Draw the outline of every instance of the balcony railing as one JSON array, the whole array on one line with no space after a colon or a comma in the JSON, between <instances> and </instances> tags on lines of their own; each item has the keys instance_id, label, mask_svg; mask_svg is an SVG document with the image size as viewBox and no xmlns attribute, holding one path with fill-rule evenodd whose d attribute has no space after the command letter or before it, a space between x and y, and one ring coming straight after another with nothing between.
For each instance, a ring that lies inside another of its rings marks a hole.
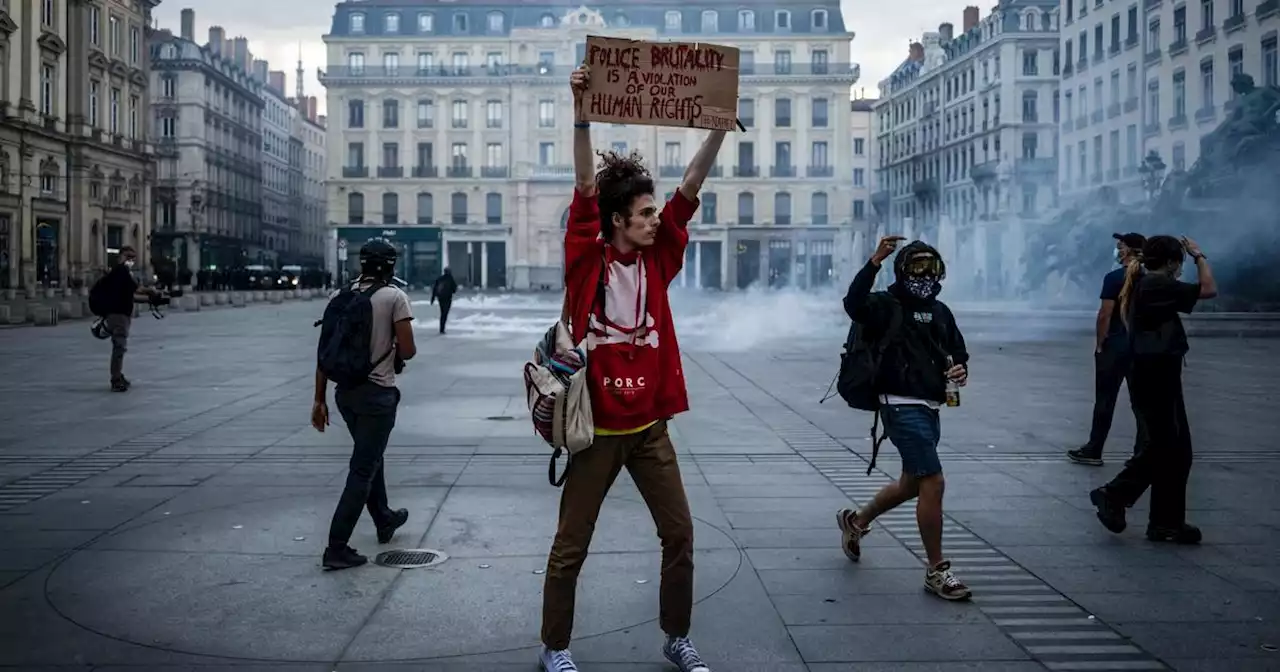
<instances>
[{"instance_id":1,"label":"balcony railing","mask_svg":"<svg viewBox=\"0 0 1280 672\"><path fill-rule=\"evenodd\" d=\"M807 171L807 176L813 178L828 178L834 176L834 167L830 165L809 165Z\"/></svg>"},{"instance_id":2,"label":"balcony railing","mask_svg":"<svg viewBox=\"0 0 1280 672\"><path fill-rule=\"evenodd\" d=\"M1152 49L1145 54L1144 61L1147 65L1151 65L1157 63L1162 59L1162 51L1157 47Z\"/></svg>"},{"instance_id":3,"label":"balcony railing","mask_svg":"<svg viewBox=\"0 0 1280 672\"><path fill-rule=\"evenodd\" d=\"M433 165L417 165L412 168L412 176L416 178L434 178L438 176L438 167Z\"/></svg>"},{"instance_id":4,"label":"balcony railing","mask_svg":"<svg viewBox=\"0 0 1280 672\"><path fill-rule=\"evenodd\" d=\"M775 128L792 128L792 120L790 116L779 116L775 118L775 122L774 124Z\"/></svg>"},{"instance_id":5,"label":"balcony railing","mask_svg":"<svg viewBox=\"0 0 1280 672\"><path fill-rule=\"evenodd\" d=\"M481 169L481 178L507 178L509 175L509 168L506 166L483 166Z\"/></svg>"},{"instance_id":6,"label":"balcony railing","mask_svg":"<svg viewBox=\"0 0 1280 672\"><path fill-rule=\"evenodd\" d=\"M1260 3L1257 7L1255 13L1256 18L1260 21L1280 11L1280 0L1268 0Z\"/></svg>"},{"instance_id":7,"label":"balcony railing","mask_svg":"<svg viewBox=\"0 0 1280 672\"><path fill-rule=\"evenodd\" d=\"M1049 157L1025 157L1016 159L1015 166L1016 171L1021 174L1038 175L1052 174L1056 172L1057 163L1056 159Z\"/></svg>"},{"instance_id":8,"label":"balcony railing","mask_svg":"<svg viewBox=\"0 0 1280 672\"><path fill-rule=\"evenodd\" d=\"M1159 122L1149 122L1144 125L1144 135L1149 136L1158 135L1161 130L1161 126Z\"/></svg>"},{"instance_id":9,"label":"balcony railing","mask_svg":"<svg viewBox=\"0 0 1280 672\"><path fill-rule=\"evenodd\" d=\"M1139 39L1137 34L1130 34L1126 39L1124 45L1126 50L1136 47L1139 43Z\"/></svg>"},{"instance_id":10,"label":"balcony railing","mask_svg":"<svg viewBox=\"0 0 1280 672\"><path fill-rule=\"evenodd\" d=\"M400 80L449 79L476 77L549 78L558 79L566 77L576 69L576 64L541 64L527 65L511 64L487 65L477 67L438 66L429 68L333 65L318 73L321 82L348 79L396 79ZM792 62L779 64L773 63L743 64L739 75L749 77L802 76L847 78L860 75L860 66L856 63L815 62L811 63Z\"/></svg>"},{"instance_id":11,"label":"balcony railing","mask_svg":"<svg viewBox=\"0 0 1280 672\"><path fill-rule=\"evenodd\" d=\"M1161 0L1144 0L1144 10L1149 12L1157 8L1161 5Z\"/></svg>"},{"instance_id":12,"label":"balcony railing","mask_svg":"<svg viewBox=\"0 0 1280 672\"><path fill-rule=\"evenodd\" d=\"M673 165L661 165L659 168L659 177L666 178L675 178L682 177L685 170L685 166Z\"/></svg>"},{"instance_id":13,"label":"balcony railing","mask_svg":"<svg viewBox=\"0 0 1280 672\"><path fill-rule=\"evenodd\" d=\"M771 177L778 178L783 178L796 177L797 175L795 166L787 165L776 165L771 167Z\"/></svg>"},{"instance_id":14,"label":"balcony railing","mask_svg":"<svg viewBox=\"0 0 1280 672\"><path fill-rule=\"evenodd\" d=\"M759 177L760 170L758 166L738 165L733 167L733 177L750 178Z\"/></svg>"},{"instance_id":15,"label":"balcony railing","mask_svg":"<svg viewBox=\"0 0 1280 672\"><path fill-rule=\"evenodd\" d=\"M574 167L570 165L540 164L532 167L532 178L542 180L554 180L559 181L573 179L574 175Z\"/></svg>"},{"instance_id":16,"label":"balcony railing","mask_svg":"<svg viewBox=\"0 0 1280 672\"><path fill-rule=\"evenodd\" d=\"M1138 109L1138 97L1129 97L1124 102L1124 110L1126 113L1134 111Z\"/></svg>"},{"instance_id":17,"label":"balcony railing","mask_svg":"<svg viewBox=\"0 0 1280 672\"><path fill-rule=\"evenodd\" d=\"M1169 57L1174 57L1180 55L1186 51L1188 47L1188 43L1185 37L1176 40L1169 45L1168 50Z\"/></svg>"},{"instance_id":18,"label":"balcony railing","mask_svg":"<svg viewBox=\"0 0 1280 672\"><path fill-rule=\"evenodd\" d=\"M1087 115L1081 115L1077 116L1075 126L1077 130L1082 129L1087 127L1088 123L1088 119Z\"/></svg>"},{"instance_id":19,"label":"balcony railing","mask_svg":"<svg viewBox=\"0 0 1280 672\"><path fill-rule=\"evenodd\" d=\"M343 166L342 173L344 178L363 178L368 177L369 171L367 166Z\"/></svg>"},{"instance_id":20,"label":"balcony railing","mask_svg":"<svg viewBox=\"0 0 1280 672\"><path fill-rule=\"evenodd\" d=\"M1186 127L1188 124L1188 119L1185 114L1178 114L1171 117L1167 122L1168 128L1171 130L1177 130Z\"/></svg>"},{"instance_id":21,"label":"balcony railing","mask_svg":"<svg viewBox=\"0 0 1280 672\"><path fill-rule=\"evenodd\" d=\"M402 178L404 174L404 168L401 166L380 166L377 170L377 176L380 178Z\"/></svg>"},{"instance_id":22,"label":"balcony railing","mask_svg":"<svg viewBox=\"0 0 1280 672\"><path fill-rule=\"evenodd\" d=\"M1121 111L1121 107L1120 103L1113 103L1107 106L1107 118L1114 118L1120 115Z\"/></svg>"},{"instance_id":23,"label":"balcony railing","mask_svg":"<svg viewBox=\"0 0 1280 672\"><path fill-rule=\"evenodd\" d=\"M1098 123L1102 121L1104 117L1104 111L1101 109L1096 109L1091 113L1090 118L1092 123Z\"/></svg>"},{"instance_id":24,"label":"balcony railing","mask_svg":"<svg viewBox=\"0 0 1280 672\"><path fill-rule=\"evenodd\" d=\"M1195 112L1195 119L1198 124L1215 120L1217 113L1216 107L1211 104L1207 104Z\"/></svg>"},{"instance_id":25,"label":"balcony railing","mask_svg":"<svg viewBox=\"0 0 1280 672\"><path fill-rule=\"evenodd\" d=\"M1210 26L1200 30L1196 33L1195 38L1197 45L1202 45L1212 40L1216 37L1216 26Z\"/></svg>"},{"instance_id":26,"label":"balcony railing","mask_svg":"<svg viewBox=\"0 0 1280 672\"><path fill-rule=\"evenodd\" d=\"M452 178L470 178L473 174L473 170L470 165L450 165L447 169L447 177Z\"/></svg>"}]
</instances>

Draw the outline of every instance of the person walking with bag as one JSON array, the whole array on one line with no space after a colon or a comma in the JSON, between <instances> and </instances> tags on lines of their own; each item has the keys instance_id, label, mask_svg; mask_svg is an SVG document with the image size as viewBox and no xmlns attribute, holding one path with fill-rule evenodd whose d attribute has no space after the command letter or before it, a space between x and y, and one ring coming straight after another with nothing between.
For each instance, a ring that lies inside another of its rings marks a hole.
<instances>
[{"instance_id":1,"label":"person walking with bag","mask_svg":"<svg viewBox=\"0 0 1280 672\"><path fill-rule=\"evenodd\" d=\"M659 212L654 182L637 155L603 154L601 170L596 171L589 124L583 116L583 99L591 73L582 66L570 78L575 108L574 152L575 184L565 236L566 310L574 344L586 343L588 386L595 428L593 444L573 457L564 481L558 525L545 574L540 663L544 672L578 672L569 652L578 581L603 501L621 470L626 467L654 518L662 548L659 624L666 636L661 653L682 672L710 672L688 637L693 603L693 523L675 450L668 434L667 419L689 408L679 349L668 299L668 286L681 270L689 235L687 225L699 206L697 195L716 158L726 133L712 130L684 173L681 185Z\"/></svg>"}]
</instances>

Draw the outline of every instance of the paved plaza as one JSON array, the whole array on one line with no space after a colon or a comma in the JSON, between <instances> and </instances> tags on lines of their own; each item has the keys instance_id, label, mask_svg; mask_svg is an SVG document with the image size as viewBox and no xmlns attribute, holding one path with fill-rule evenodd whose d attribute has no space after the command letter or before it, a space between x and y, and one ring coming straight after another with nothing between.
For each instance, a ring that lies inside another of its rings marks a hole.
<instances>
[{"instance_id":1,"label":"paved plaza","mask_svg":"<svg viewBox=\"0 0 1280 672\"><path fill-rule=\"evenodd\" d=\"M505 296L456 300L449 335L436 335L436 308L418 303L419 353L400 380L404 397L386 461L392 505L412 512L393 545L379 547L365 517L351 544L366 554L394 548L433 548L449 558L433 568L400 570L373 565L327 574L318 565L343 478L351 442L339 420L323 435L308 426L319 300L138 318L125 367L135 387L124 395L107 390L109 343L92 339L86 323L0 330L0 669L508 672L535 670L543 575L560 493L547 483L547 448L531 434L519 368L559 308L555 297ZM910 507L881 518L856 566L842 556L834 512L866 498L899 469L895 451L886 442L877 470L868 476L870 415L850 411L837 397L821 405L847 325L832 295L761 294L674 298L692 408L672 426L696 520L696 592L693 638L716 672L1155 670L1280 670L1280 558L1279 341L1222 333L1194 338L1185 374L1197 457L1191 483L1191 520L1206 532L1201 548L1157 547L1144 539L1145 501L1131 513L1128 533L1111 536L1095 519L1086 494L1116 472L1133 442L1133 420L1122 397L1103 469L1071 465L1062 454L1085 440L1092 395L1091 314L1040 315L958 311L974 360L960 409L944 409L942 450L947 479L945 546L959 576L976 591L972 603L945 603L923 592L923 555ZM585 672L662 672L657 614L659 543L644 504L624 474L606 503L582 578L573 652Z\"/></svg>"}]
</instances>

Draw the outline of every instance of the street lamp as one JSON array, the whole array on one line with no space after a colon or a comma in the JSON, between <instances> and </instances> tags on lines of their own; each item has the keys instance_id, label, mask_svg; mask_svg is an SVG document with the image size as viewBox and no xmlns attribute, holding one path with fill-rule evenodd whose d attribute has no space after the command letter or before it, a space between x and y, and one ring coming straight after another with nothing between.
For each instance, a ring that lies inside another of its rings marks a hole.
<instances>
[{"instance_id":1,"label":"street lamp","mask_svg":"<svg viewBox=\"0 0 1280 672\"><path fill-rule=\"evenodd\" d=\"M1143 187L1149 200L1155 198L1161 187L1166 165L1155 150L1151 150L1138 168Z\"/></svg>"}]
</instances>

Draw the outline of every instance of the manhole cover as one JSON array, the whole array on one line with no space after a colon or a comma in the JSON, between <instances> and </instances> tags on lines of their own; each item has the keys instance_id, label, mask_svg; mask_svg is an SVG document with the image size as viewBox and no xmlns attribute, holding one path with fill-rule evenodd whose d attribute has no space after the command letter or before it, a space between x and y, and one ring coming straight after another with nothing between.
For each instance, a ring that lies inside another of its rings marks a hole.
<instances>
[{"instance_id":1,"label":"manhole cover","mask_svg":"<svg viewBox=\"0 0 1280 672\"><path fill-rule=\"evenodd\" d=\"M375 564L385 567L407 569L412 569L428 567L439 565L448 559L447 555L440 551L425 549L400 549L379 553L374 560Z\"/></svg>"},{"instance_id":2,"label":"manhole cover","mask_svg":"<svg viewBox=\"0 0 1280 672\"><path fill-rule=\"evenodd\" d=\"M496 421L511 421L516 419L516 416L504 415L500 415L496 416L487 416L485 420Z\"/></svg>"}]
</instances>

